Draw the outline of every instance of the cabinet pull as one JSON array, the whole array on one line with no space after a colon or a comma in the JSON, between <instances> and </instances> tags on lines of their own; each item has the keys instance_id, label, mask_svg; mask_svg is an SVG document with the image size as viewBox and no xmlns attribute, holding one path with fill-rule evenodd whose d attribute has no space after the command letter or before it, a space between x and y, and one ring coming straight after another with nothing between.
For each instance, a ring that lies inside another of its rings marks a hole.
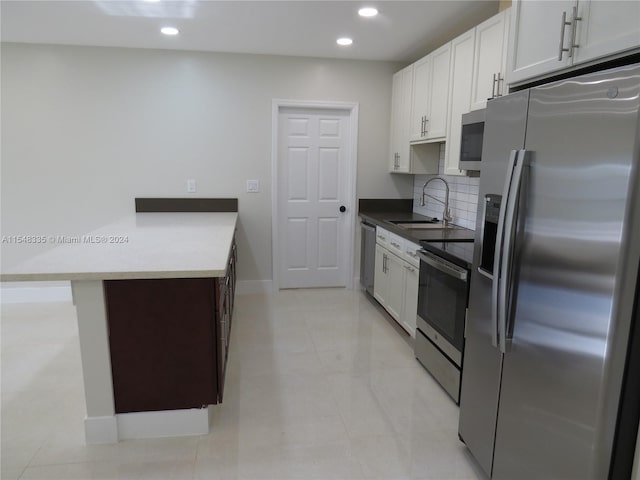
<instances>
[{"instance_id":1,"label":"cabinet pull","mask_svg":"<svg viewBox=\"0 0 640 480\"><path fill-rule=\"evenodd\" d=\"M496 86L497 80L495 72L493 75L492 89L492 93L491 98L496 98Z\"/></svg>"},{"instance_id":2,"label":"cabinet pull","mask_svg":"<svg viewBox=\"0 0 640 480\"><path fill-rule=\"evenodd\" d=\"M400 247L400 245L394 242L391 242L391 245L399 249Z\"/></svg>"},{"instance_id":3,"label":"cabinet pull","mask_svg":"<svg viewBox=\"0 0 640 480\"><path fill-rule=\"evenodd\" d=\"M503 87L505 78L501 76L501 72L498 72L497 77L497 89L496 96L499 97L503 96L503 91L501 86L502 84Z\"/></svg>"},{"instance_id":4,"label":"cabinet pull","mask_svg":"<svg viewBox=\"0 0 640 480\"><path fill-rule=\"evenodd\" d=\"M583 17L578 17L577 12L577 8L575 5L573 8L572 31L572 35L571 44L568 55L570 57L572 57L574 49L579 47L579 45L575 43L576 41L577 21L581 21Z\"/></svg>"},{"instance_id":5,"label":"cabinet pull","mask_svg":"<svg viewBox=\"0 0 640 480\"><path fill-rule=\"evenodd\" d=\"M561 22L560 40L559 47L558 61L562 61L562 56L563 52L569 52L569 56L571 56L571 48L564 48L564 41L565 29L566 25L572 25L572 23L566 21L566 11L563 11Z\"/></svg>"},{"instance_id":6,"label":"cabinet pull","mask_svg":"<svg viewBox=\"0 0 640 480\"><path fill-rule=\"evenodd\" d=\"M387 273L386 265L387 261L387 257L386 254L383 254L383 265L382 270L383 268L383 273Z\"/></svg>"}]
</instances>

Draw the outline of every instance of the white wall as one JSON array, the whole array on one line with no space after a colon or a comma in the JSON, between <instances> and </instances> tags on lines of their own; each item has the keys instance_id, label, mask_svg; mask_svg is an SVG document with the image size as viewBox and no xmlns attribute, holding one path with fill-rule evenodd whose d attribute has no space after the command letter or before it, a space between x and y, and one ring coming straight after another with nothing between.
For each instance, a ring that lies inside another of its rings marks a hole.
<instances>
[{"instance_id":1,"label":"white wall","mask_svg":"<svg viewBox=\"0 0 640 480\"><path fill-rule=\"evenodd\" d=\"M241 253L238 276L242 281L271 279L271 104L273 98L359 102L359 129L357 195L361 197L408 198L414 185L410 176L389 175L387 171L391 81L392 74L401 67L395 63L132 49L2 44L2 125L1 226L3 235L46 234L76 234L108 222L133 210L135 196L186 196L186 178L197 179L197 197L238 197L240 206L239 249ZM35 254L36 247L3 245L2 263L11 265ZM261 194L244 193L246 179L260 179Z\"/></svg>"}]
</instances>

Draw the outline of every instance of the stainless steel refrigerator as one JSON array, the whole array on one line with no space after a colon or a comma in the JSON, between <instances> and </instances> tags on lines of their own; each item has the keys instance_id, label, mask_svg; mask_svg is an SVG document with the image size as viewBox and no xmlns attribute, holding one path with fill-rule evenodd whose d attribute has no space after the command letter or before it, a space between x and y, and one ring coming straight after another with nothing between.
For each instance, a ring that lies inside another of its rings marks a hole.
<instances>
[{"instance_id":1,"label":"stainless steel refrigerator","mask_svg":"<svg viewBox=\"0 0 640 480\"><path fill-rule=\"evenodd\" d=\"M563 80L511 94L488 103L485 124L474 257L466 331L461 392L459 435L487 474L496 480L595 480L629 478L638 424L639 351L638 328L633 329L638 315L638 277L640 253L640 137L639 116L640 94L640 65L636 64Z\"/></svg>"}]
</instances>

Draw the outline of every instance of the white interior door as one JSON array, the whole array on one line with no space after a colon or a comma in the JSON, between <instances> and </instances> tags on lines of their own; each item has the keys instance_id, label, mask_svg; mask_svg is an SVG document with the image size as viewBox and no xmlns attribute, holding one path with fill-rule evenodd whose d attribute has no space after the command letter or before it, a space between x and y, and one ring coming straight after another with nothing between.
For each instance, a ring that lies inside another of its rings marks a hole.
<instances>
[{"instance_id":1,"label":"white interior door","mask_svg":"<svg viewBox=\"0 0 640 480\"><path fill-rule=\"evenodd\" d=\"M347 263L350 231L347 219L349 170L351 161L349 149L350 135L349 111L301 108L280 108L278 115L278 234L279 288L336 287L347 286ZM345 212L341 212L341 207L345 207Z\"/></svg>"}]
</instances>

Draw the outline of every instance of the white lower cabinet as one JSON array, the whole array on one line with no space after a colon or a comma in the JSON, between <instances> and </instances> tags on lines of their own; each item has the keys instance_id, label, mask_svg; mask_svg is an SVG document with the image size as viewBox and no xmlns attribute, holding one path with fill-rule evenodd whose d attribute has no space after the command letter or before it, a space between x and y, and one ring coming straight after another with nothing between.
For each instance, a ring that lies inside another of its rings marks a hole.
<instances>
[{"instance_id":1,"label":"white lower cabinet","mask_svg":"<svg viewBox=\"0 0 640 480\"><path fill-rule=\"evenodd\" d=\"M387 311L395 320L400 321L402 311L403 295L402 286L404 271L402 261L388 250L376 244L376 265L374 281L374 296Z\"/></svg>"},{"instance_id":2,"label":"white lower cabinet","mask_svg":"<svg viewBox=\"0 0 640 480\"><path fill-rule=\"evenodd\" d=\"M419 283L419 267L406 263L405 267L404 286L404 291L403 312L401 324L410 334L413 338L415 335L417 310Z\"/></svg>"},{"instance_id":3,"label":"white lower cabinet","mask_svg":"<svg viewBox=\"0 0 640 480\"><path fill-rule=\"evenodd\" d=\"M410 255L410 262L394 253L379 242L376 246L374 282L374 297L385 309L412 337L415 335L418 291L419 271L418 263ZM404 243L400 248L394 247L394 251L405 251ZM414 251L420 247L415 245ZM410 246L414 244L407 242Z\"/></svg>"}]
</instances>

